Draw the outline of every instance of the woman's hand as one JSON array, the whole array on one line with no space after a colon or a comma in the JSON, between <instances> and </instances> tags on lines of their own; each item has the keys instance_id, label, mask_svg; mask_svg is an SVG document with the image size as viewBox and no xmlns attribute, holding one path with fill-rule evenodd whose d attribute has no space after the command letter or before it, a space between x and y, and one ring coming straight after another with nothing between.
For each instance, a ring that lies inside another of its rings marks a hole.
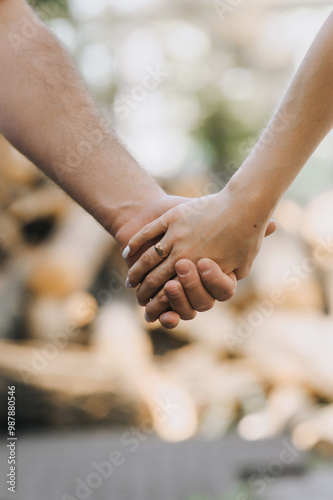
<instances>
[{"instance_id":1,"label":"woman's hand","mask_svg":"<svg viewBox=\"0 0 333 500\"><path fill-rule=\"evenodd\" d=\"M146 242L159 237L162 247L168 254L167 258L163 259L159 256L153 246L144 252L128 272L127 287L134 288L140 284L137 294L140 305L146 305L153 296L175 275L175 263L184 258L189 259L195 264L203 257L207 257L215 261L223 271L227 275L234 271L237 279L241 279L249 274L254 260L260 248L267 229L269 234L275 230L276 226L273 221L268 229L269 216L262 213L257 203L248 196L240 195L235 197L227 186L220 193L193 200L170 210L158 219L147 225L128 242L129 256L134 258Z\"/></svg>"},{"instance_id":2,"label":"woman's hand","mask_svg":"<svg viewBox=\"0 0 333 500\"><path fill-rule=\"evenodd\" d=\"M185 260L177 263L173 278L150 302L146 310L146 319L151 322L158 319L165 328L175 328L181 319L186 320L193 319L198 311L205 311L212 308L216 300L226 300L234 294L236 287L236 280L227 278L215 262L205 259L196 266L191 261ZM120 230L116 233L116 238L123 251L129 239L141 228L147 223L160 216L170 209L192 199L163 195L150 200L146 199L143 207L132 217L128 218L128 222L120 225ZM133 264L141 255L138 251L134 257L124 255L129 266ZM140 250L142 252L152 244L153 240Z\"/></svg>"}]
</instances>

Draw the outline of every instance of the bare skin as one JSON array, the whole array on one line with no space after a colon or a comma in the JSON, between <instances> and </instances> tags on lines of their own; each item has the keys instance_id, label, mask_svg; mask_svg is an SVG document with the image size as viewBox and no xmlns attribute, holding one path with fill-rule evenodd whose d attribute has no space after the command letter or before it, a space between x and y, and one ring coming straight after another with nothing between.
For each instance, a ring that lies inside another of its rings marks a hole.
<instances>
[{"instance_id":1,"label":"bare skin","mask_svg":"<svg viewBox=\"0 0 333 500\"><path fill-rule=\"evenodd\" d=\"M178 261L182 258L190 259L195 264L204 256L213 259L226 274L234 272L238 280L249 274L254 260L262 244L265 231L269 220L281 198L317 147L333 126L333 12L324 24L305 57L276 113L247 159L225 188L218 194L196 200L172 209L157 220L145 227L129 241L130 256L135 256L149 239L159 237L163 248L170 254L165 260L161 259L152 248L147 249L131 268L128 274L128 282L134 287L140 285L137 292L139 303L147 304L149 300L171 276Z\"/></svg>"},{"instance_id":2,"label":"bare skin","mask_svg":"<svg viewBox=\"0 0 333 500\"><path fill-rule=\"evenodd\" d=\"M2 76L0 90L0 131L13 145L30 159L103 225L116 239L122 250L133 235L144 226L187 199L167 196L152 178L140 166L105 123L89 94L70 57L58 41L43 24L24 0L0 0L0 70ZM227 282L226 277L214 263L206 260L211 270L210 276L200 273L200 265L193 274L191 283L178 273L178 281L166 285L166 296L162 290L155 302L161 305L155 310L162 324L167 327L175 327L181 316L185 319L195 316L197 310L209 309L214 304L214 297L218 298L233 295L236 284L232 276ZM127 261L130 266L136 260L130 257ZM173 311L166 297L170 298ZM172 278L177 277L174 271Z\"/></svg>"}]
</instances>

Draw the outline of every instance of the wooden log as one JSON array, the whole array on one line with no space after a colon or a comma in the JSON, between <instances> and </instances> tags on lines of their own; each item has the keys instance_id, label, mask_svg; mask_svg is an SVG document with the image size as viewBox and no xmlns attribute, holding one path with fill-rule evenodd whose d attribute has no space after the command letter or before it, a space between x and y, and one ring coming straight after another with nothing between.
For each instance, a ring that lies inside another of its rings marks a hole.
<instances>
[{"instance_id":1,"label":"wooden log","mask_svg":"<svg viewBox=\"0 0 333 500\"><path fill-rule=\"evenodd\" d=\"M238 314L259 301L269 299L277 289L285 308L293 309L313 309L322 311L325 307L325 300L322 289L322 280L319 268L313 260L309 245L305 243L301 229L303 224L304 210L291 200L283 200L274 216L278 223L278 231L264 240L262 247L249 277L237 283L237 292L229 303Z\"/></svg>"},{"instance_id":2,"label":"wooden log","mask_svg":"<svg viewBox=\"0 0 333 500\"><path fill-rule=\"evenodd\" d=\"M42 175L35 165L31 162L11 145L8 142L3 136L0 136L0 171L2 172L2 176L8 181L15 184L24 185L30 185L36 182Z\"/></svg>"},{"instance_id":3,"label":"wooden log","mask_svg":"<svg viewBox=\"0 0 333 500\"><path fill-rule=\"evenodd\" d=\"M183 348L177 351L168 353L161 363L161 368L170 380L186 389L193 399L198 410L200 419L200 431L210 438L221 436L226 433L237 416L240 408L247 405L249 400L263 393L261 377L243 360L225 360L221 363L218 353L204 349L200 346L195 344Z\"/></svg>"},{"instance_id":4,"label":"wooden log","mask_svg":"<svg viewBox=\"0 0 333 500\"><path fill-rule=\"evenodd\" d=\"M306 208L303 222L301 226L302 235L314 248L323 241L327 246L331 246L331 239L333 236L333 222L331 216L333 208L333 190L330 189L316 196L309 204ZM333 266L333 256L322 263L326 266L326 268Z\"/></svg>"},{"instance_id":5,"label":"wooden log","mask_svg":"<svg viewBox=\"0 0 333 500\"><path fill-rule=\"evenodd\" d=\"M214 352L222 358L229 355L229 349L225 338L230 336L235 329L235 317L228 303L217 303L214 308L207 312L198 314L194 319L189 322L183 321L174 329L167 332L169 334L186 341L200 345L202 349ZM158 322L147 324L144 319L144 311L142 308L139 313L142 320L142 324L149 330L159 329L160 325Z\"/></svg>"},{"instance_id":6,"label":"wooden log","mask_svg":"<svg viewBox=\"0 0 333 500\"><path fill-rule=\"evenodd\" d=\"M29 289L37 294L47 294L62 297L77 291L89 289L102 265L116 243L107 232L89 215L79 207L73 205L65 219L52 239L46 244L40 247L36 252L28 282Z\"/></svg>"},{"instance_id":7,"label":"wooden log","mask_svg":"<svg viewBox=\"0 0 333 500\"><path fill-rule=\"evenodd\" d=\"M23 322L23 318L27 304L26 300L25 285L26 277L28 270L28 264L26 260L18 258L11 260L4 271L0 272L0 338L20 338L20 335L24 333L22 328Z\"/></svg>"},{"instance_id":8,"label":"wooden log","mask_svg":"<svg viewBox=\"0 0 333 500\"><path fill-rule=\"evenodd\" d=\"M10 186L7 181L6 181L2 175L1 170L0 171L0 210L2 210L6 208L10 202L11 200Z\"/></svg>"},{"instance_id":9,"label":"wooden log","mask_svg":"<svg viewBox=\"0 0 333 500\"><path fill-rule=\"evenodd\" d=\"M26 224L38 219L52 217L58 219L63 216L65 212L69 207L69 199L64 192L52 185L46 185L31 192L15 200L8 208L9 212L18 219L22 223Z\"/></svg>"},{"instance_id":10,"label":"wooden log","mask_svg":"<svg viewBox=\"0 0 333 500\"><path fill-rule=\"evenodd\" d=\"M326 453L328 452L332 457L333 451L333 405L328 405L321 408L319 407L314 409L303 421L298 423L293 430L292 435L293 442L296 447L302 450L306 450L307 451L316 448L318 448Z\"/></svg>"},{"instance_id":11,"label":"wooden log","mask_svg":"<svg viewBox=\"0 0 333 500\"><path fill-rule=\"evenodd\" d=\"M333 311L333 222L331 216L333 208L333 190L328 190L316 196L310 203L306 209L302 226L302 233L304 238L310 246L312 254L312 258L321 272L320 276L322 285L326 311L332 313Z\"/></svg>"},{"instance_id":12,"label":"wooden log","mask_svg":"<svg viewBox=\"0 0 333 500\"><path fill-rule=\"evenodd\" d=\"M243 439L250 440L264 439L271 438L278 435L287 430L287 427L292 424L293 419L297 418L306 411L309 411L313 405L311 398L308 391L304 387L296 385L284 384L286 385L279 385L272 390L269 395L265 407L257 412L251 413L242 418L238 425L238 430L239 434Z\"/></svg>"},{"instance_id":13,"label":"wooden log","mask_svg":"<svg viewBox=\"0 0 333 500\"><path fill-rule=\"evenodd\" d=\"M20 419L24 421L42 422L58 426L69 424L100 422L123 424L138 424L141 410L141 403L133 391L122 378L111 362L105 371L100 365L100 359L93 354L88 348L81 346L64 347L60 340L46 343L28 342L20 344L2 341L0 345L0 379L5 382L5 389L7 393L7 385L16 385L20 404L17 409ZM5 405L0 405L0 417L5 417Z\"/></svg>"},{"instance_id":14,"label":"wooden log","mask_svg":"<svg viewBox=\"0 0 333 500\"><path fill-rule=\"evenodd\" d=\"M256 260L254 267L250 276L256 300L261 301L269 300L275 307L274 298L278 293L279 298L275 303L291 310L298 309L324 311L324 302L320 279L318 272L318 267L311 257L310 251L297 235L292 235L280 228L277 234L271 236L265 239L261 250Z\"/></svg>"},{"instance_id":15,"label":"wooden log","mask_svg":"<svg viewBox=\"0 0 333 500\"><path fill-rule=\"evenodd\" d=\"M191 437L197 429L197 415L193 400L185 389L169 380L166 376L162 375L153 362L152 355L152 347L146 333L140 326L136 312L129 306L118 302L102 308L96 322L96 328L92 337L92 346L99 357L102 367L114 363L124 379L128 381L129 385L135 388L149 410L151 424L159 436L168 441L180 441Z\"/></svg>"},{"instance_id":16,"label":"wooden log","mask_svg":"<svg viewBox=\"0 0 333 500\"><path fill-rule=\"evenodd\" d=\"M11 215L4 211L0 211L0 258L12 254L16 253L15 251L18 247L22 241L19 224L15 218Z\"/></svg>"},{"instance_id":17,"label":"wooden log","mask_svg":"<svg viewBox=\"0 0 333 500\"><path fill-rule=\"evenodd\" d=\"M37 339L43 341L47 341L58 335L66 336L69 344L73 342L77 343L86 339L81 333L81 329L91 324L95 318L98 308L97 301L90 293L82 291L71 294L64 298L58 298L47 296L38 296L33 299L30 304L27 315L27 322L31 338Z\"/></svg>"},{"instance_id":18,"label":"wooden log","mask_svg":"<svg viewBox=\"0 0 333 500\"><path fill-rule=\"evenodd\" d=\"M203 350L201 346L191 345L174 352L167 353L162 365L163 370L171 380L186 387L196 402L198 406L204 406L212 403L217 400L222 401L231 400L239 402L254 386L257 387L261 384L261 378L242 360L235 360L229 361L225 360L221 364L218 353Z\"/></svg>"},{"instance_id":19,"label":"wooden log","mask_svg":"<svg viewBox=\"0 0 333 500\"><path fill-rule=\"evenodd\" d=\"M247 328L246 334L243 339L239 336L237 347L240 353L253 363L253 366L272 382L276 380L304 384L310 392L329 399L333 399L333 367L331 359L331 354L333 347L333 318L314 313L304 313L300 314L284 312L274 312L267 318L263 318L259 325ZM249 312L246 320L244 315L245 324L249 325Z\"/></svg>"},{"instance_id":20,"label":"wooden log","mask_svg":"<svg viewBox=\"0 0 333 500\"><path fill-rule=\"evenodd\" d=\"M290 234L294 236L302 234L301 230L303 223L304 214L304 210L298 203L291 199L286 198L282 200L278 206L274 214L274 218L278 224L278 229L282 229Z\"/></svg>"}]
</instances>

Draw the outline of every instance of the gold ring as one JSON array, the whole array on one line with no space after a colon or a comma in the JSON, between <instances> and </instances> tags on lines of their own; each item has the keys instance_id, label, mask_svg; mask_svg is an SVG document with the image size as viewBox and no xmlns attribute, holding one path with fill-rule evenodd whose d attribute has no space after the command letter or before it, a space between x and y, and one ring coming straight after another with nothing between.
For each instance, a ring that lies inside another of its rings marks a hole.
<instances>
[{"instance_id":1,"label":"gold ring","mask_svg":"<svg viewBox=\"0 0 333 500\"><path fill-rule=\"evenodd\" d=\"M159 242L155 244L154 247L157 253L161 258L165 259L169 254L163 248L160 242Z\"/></svg>"}]
</instances>

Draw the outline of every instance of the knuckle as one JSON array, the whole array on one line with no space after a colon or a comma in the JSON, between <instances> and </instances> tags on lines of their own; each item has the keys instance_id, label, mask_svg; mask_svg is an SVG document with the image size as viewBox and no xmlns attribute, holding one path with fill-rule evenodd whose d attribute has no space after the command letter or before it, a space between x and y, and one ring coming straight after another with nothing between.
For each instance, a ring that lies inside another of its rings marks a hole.
<instances>
[{"instance_id":1,"label":"knuckle","mask_svg":"<svg viewBox=\"0 0 333 500\"><path fill-rule=\"evenodd\" d=\"M142 230L143 235L144 234L146 234L150 231L151 227L151 223L147 223L149 224L146 224Z\"/></svg>"},{"instance_id":2,"label":"knuckle","mask_svg":"<svg viewBox=\"0 0 333 500\"><path fill-rule=\"evenodd\" d=\"M169 304L168 298L164 292L157 294L156 298L159 305L164 306L168 304Z\"/></svg>"},{"instance_id":3,"label":"knuckle","mask_svg":"<svg viewBox=\"0 0 333 500\"><path fill-rule=\"evenodd\" d=\"M184 284L183 285L186 290L191 291L195 290L197 288L198 284L195 280L184 280Z\"/></svg>"},{"instance_id":4,"label":"knuckle","mask_svg":"<svg viewBox=\"0 0 333 500\"><path fill-rule=\"evenodd\" d=\"M149 267L150 268L153 264L153 259L149 252L146 252L142 257L142 262L145 267Z\"/></svg>"},{"instance_id":5,"label":"knuckle","mask_svg":"<svg viewBox=\"0 0 333 500\"><path fill-rule=\"evenodd\" d=\"M157 281L154 275L150 274L148 274L145 279L144 282L146 286L146 287L151 288L156 288L157 284Z\"/></svg>"}]
</instances>

